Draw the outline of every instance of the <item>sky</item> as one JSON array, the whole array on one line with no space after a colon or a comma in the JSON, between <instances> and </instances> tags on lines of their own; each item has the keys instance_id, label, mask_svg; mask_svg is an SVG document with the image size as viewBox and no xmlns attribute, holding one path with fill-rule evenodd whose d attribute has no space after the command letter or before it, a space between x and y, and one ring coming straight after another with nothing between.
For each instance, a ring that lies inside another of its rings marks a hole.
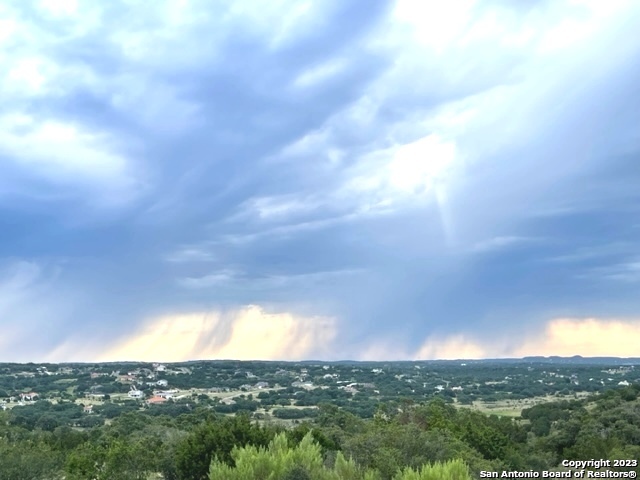
<instances>
[{"instance_id":1,"label":"sky","mask_svg":"<svg viewBox=\"0 0 640 480\"><path fill-rule=\"evenodd\" d=\"M531 355L640 356L640 35L640 3L633 0L448 0L338 0L166 1L10 0L0 2L0 361L178 361L195 359L366 360L521 357Z\"/></svg>"}]
</instances>

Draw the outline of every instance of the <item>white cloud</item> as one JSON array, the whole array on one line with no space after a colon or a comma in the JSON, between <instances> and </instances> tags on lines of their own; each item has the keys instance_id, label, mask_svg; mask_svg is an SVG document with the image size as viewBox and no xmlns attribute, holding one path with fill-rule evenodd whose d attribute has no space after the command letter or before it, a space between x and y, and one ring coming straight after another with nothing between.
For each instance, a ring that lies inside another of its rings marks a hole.
<instances>
[{"instance_id":1,"label":"white cloud","mask_svg":"<svg viewBox=\"0 0 640 480\"><path fill-rule=\"evenodd\" d=\"M180 278L177 283L183 287L190 289L204 289L213 287L230 286L240 286L244 288L258 288L291 287L299 285L308 287L318 282L328 282L336 279L340 277L357 275L365 272L367 270L354 268L354 269L345 268L336 270L318 271L304 273L282 274L271 274L252 276L249 272L227 269L216 271L200 277L194 277Z\"/></svg>"},{"instance_id":2,"label":"white cloud","mask_svg":"<svg viewBox=\"0 0 640 480\"><path fill-rule=\"evenodd\" d=\"M581 319L561 318L550 321L537 337L533 336L526 338L519 347L512 349L514 356L540 355L555 355L566 356L579 355L592 357L599 356L637 357L639 353L638 348L640 344L640 319L615 319L587 318Z\"/></svg>"},{"instance_id":3,"label":"white cloud","mask_svg":"<svg viewBox=\"0 0 640 480\"><path fill-rule=\"evenodd\" d=\"M78 4L77 0L40 0L39 4L40 8L55 17L62 17L73 16L77 12L78 8Z\"/></svg>"},{"instance_id":4,"label":"white cloud","mask_svg":"<svg viewBox=\"0 0 640 480\"><path fill-rule=\"evenodd\" d=\"M351 167L344 183L336 194L336 198L348 198L355 206L355 211L365 215L387 214L401 209L408 204L438 201L438 197L443 198L451 180L456 174L459 158L455 144L444 140L436 134L430 134L409 143L399 144L369 153L361 157L355 165Z\"/></svg>"},{"instance_id":5,"label":"white cloud","mask_svg":"<svg viewBox=\"0 0 640 480\"><path fill-rule=\"evenodd\" d=\"M587 247L571 248L569 253L563 254L548 258L547 261L551 262L568 263L579 263L585 261L594 261L592 260L602 261L608 257L614 257L620 255L631 255L636 251L636 247L634 243L625 241L616 241L614 242L608 242Z\"/></svg>"},{"instance_id":6,"label":"white cloud","mask_svg":"<svg viewBox=\"0 0 640 480\"><path fill-rule=\"evenodd\" d=\"M113 140L103 133L89 131L77 124L51 120L42 120L20 112L0 116L0 150L4 155L4 164L12 164L26 173L60 186L71 186L83 189L89 189L93 196L90 201L100 205L118 205L136 196L139 185L132 162L113 148Z\"/></svg>"},{"instance_id":7,"label":"white cloud","mask_svg":"<svg viewBox=\"0 0 640 480\"><path fill-rule=\"evenodd\" d=\"M535 237L511 236L497 236L478 243L473 246L471 250L477 253L484 253L501 250L509 248L523 245L541 243L543 239Z\"/></svg>"},{"instance_id":8,"label":"white cloud","mask_svg":"<svg viewBox=\"0 0 640 480\"><path fill-rule=\"evenodd\" d=\"M493 356L499 356L492 350L491 346L480 344L468 338L465 335L456 334L443 337L431 337L424 342L415 355L416 360L423 359L427 360L434 359L467 359L490 358Z\"/></svg>"},{"instance_id":9,"label":"white cloud","mask_svg":"<svg viewBox=\"0 0 640 480\"><path fill-rule=\"evenodd\" d=\"M94 361L134 360L149 361L181 361L199 359L280 360L294 360L326 357L336 336L336 326L333 319L322 317L302 317L287 313L266 313L263 308L253 305L225 314L218 311L186 313L153 318L137 329L133 329L128 337L111 344L102 343L98 352L95 345L87 347L80 344L80 340L72 338L50 353L49 358L53 361L87 360Z\"/></svg>"},{"instance_id":10,"label":"white cloud","mask_svg":"<svg viewBox=\"0 0 640 480\"><path fill-rule=\"evenodd\" d=\"M57 59L58 47L68 44L89 34L99 32L102 12L99 4L92 2L84 2L80 4L73 0L43 0L37 5L24 5L27 9L36 6L33 12L26 14L15 6L15 2L4 2L0 7L1 26L0 33L0 43L3 47L0 54L4 74L0 82L0 92L11 95L11 101L22 100L34 95L57 94L84 81L78 74L77 69L82 66L74 62L70 64L60 64ZM52 20L60 25L59 21L64 20L64 28L51 28L45 20Z\"/></svg>"},{"instance_id":11,"label":"white cloud","mask_svg":"<svg viewBox=\"0 0 640 480\"><path fill-rule=\"evenodd\" d=\"M238 273L232 270L222 270L199 277L193 277L183 278L178 281L178 284L183 287L193 289L208 288L216 286L229 284L231 282L236 280Z\"/></svg>"},{"instance_id":12,"label":"white cloud","mask_svg":"<svg viewBox=\"0 0 640 480\"><path fill-rule=\"evenodd\" d=\"M330 171L346 158L356 164L342 173L342 180L329 195L334 203L354 206L354 211L392 212L408 202L430 198L428 192L462 205L456 198L462 187L489 190L497 186L475 184L471 173L476 164L493 164L496 152L529 142L553 121L542 124L543 110L558 102L554 97L563 95L578 70L582 68L582 60L573 60L573 51L567 45L550 48L558 31L562 31L568 18L583 35L578 39L593 45L618 21L622 7L608 9L605 24L600 22L597 6L560 4L554 7L536 6L526 13L493 5L486 6L470 0L462 0L445 5L441 2L398 2L392 15L381 28L385 35L374 35L367 46L370 50L393 54L393 65L369 86L356 101L334 115L319 129L305 135L282 152L283 156L312 155ZM345 127L364 132L376 125L391 108L402 112L376 138L362 138L365 143L348 152L338 145L340 130ZM466 220L455 217L477 216L465 205L449 212L451 225ZM496 205L491 213L497 224L513 214L510 205ZM320 73L333 70L341 61L336 57L317 69ZM538 171L535 175L537 181L545 173ZM442 99L435 106L430 99ZM559 73L549 76L550 69ZM574 167L564 166L565 172Z\"/></svg>"},{"instance_id":13,"label":"white cloud","mask_svg":"<svg viewBox=\"0 0 640 480\"><path fill-rule=\"evenodd\" d=\"M447 169L451 167L456 158L456 152L455 145L444 141L436 135L429 135L414 142L398 147L389 166L389 179L392 186L404 192L427 191L446 175Z\"/></svg>"},{"instance_id":14,"label":"white cloud","mask_svg":"<svg viewBox=\"0 0 640 480\"><path fill-rule=\"evenodd\" d=\"M339 58L337 59L333 59L320 65L308 69L298 76L293 82L293 87L297 89L303 89L310 88L324 82L326 82L337 75L344 70L347 65L346 59Z\"/></svg>"},{"instance_id":15,"label":"white cloud","mask_svg":"<svg viewBox=\"0 0 640 480\"><path fill-rule=\"evenodd\" d=\"M396 5L393 13L396 20L403 24L404 28L410 27L414 42L432 49L438 53L442 53L446 48L450 47L455 40L462 35L471 20L472 8L476 2L475 0L455 0L444 2L433 0L418 2L410 0L399 0Z\"/></svg>"},{"instance_id":16,"label":"white cloud","mask_svg":"<svg viewBox=\"0 0 640 480\"><path fill-rule=\"evenodd\" d=\"M171 134L176 135L185 133L200 126L202 121L200 108L195 102L182 99L176 88L167 83L138 72L135 74L126 74L115 77L106 82L105 86L110 92L110 102L113 107L127 117L132 118L149 132L153 132L163 135Z\"/></svg>"},{"instance_id":17,"label":"white cloud","mask_svg":"<svg viewBox=\"0 0 640 480\"><path fill-rule=\"evenodd\" d=\"M321 204L316 199L310 198L304 198L294 195L279 195L277 196L270 196L253 198L245 202L239 214L241 216L248 214L255 214L260 220L272 220L285 219L292 216L308 213L318 208Z\"/></svg>"},{"instance_id":18,"label":"white cloud","mask_svg":"<svg viewBox=\"0 0 640 480\"><path fill-rule=\"evenodd\" d=\"M317 231L340 224L347 223L360 218L366 215L375 215L379 214L381 209L372 204L369 208L361 208L352 213L333 216L316 220L306 220L289 222L288 224L280 225L250 233L236 234L227 234L219 236L214 243L231 244L239 245L242 244L248 244L266 238L281 238L293 236L302 232Z\"/></svg>"},{"instance_id":19,"label":"white cloud","mask_svg":"<svg viewBox=\"0 0 640 480\"><path fill-rule=\"evenodd\" d=\"M2 90L4 94L25 95L36 95L44 93L46 88L51 81L53 76L57 73L55 64L43 58L34 57L30 58L23 58L15 62L10 68L2 83Z\"/></svg>"},{"instance_id":20,"label":"white cloud","mask_svg":"<svg viewBox=\"0 0 640 480\"><path fill-rule=\"evenodd\" d=\"M507 337L498 333L491 338L483 341L469 334L454 334L429 337L414 355L413 359L518 358L526 356L570 356L579 355L587 357L602 356L637 357L640 343L640 320L636 319L570 318L557 318L549 321L533 331L530 326L523 326L522 331L514 330Z\"/></svg>"},{"instance_id":21,"label":"white cloud","mask_svg":"<svg viewBox=\"0 0 640 480\"><path fill-rule=\"evenodd\" d=\"M186 246L178 249L165 257L165 261L173 263L183 263L194 262L198 263L203 262L210 262L216 260L218 257L211 251L211 247L195 246Z\"/></svg>"},{"instance_id":22,"label":"white cloud","mask_svg":"<svg viewBox=\"0 0 640 480\"><path fill-rule=\"evenodd\" d=\"M622 282L633 283L640 282L640 259L634 258L626 261L592 269L586 273L577 276L580 278L595 280L602 280L602 279Z\"/></svg>"}]
</instances>

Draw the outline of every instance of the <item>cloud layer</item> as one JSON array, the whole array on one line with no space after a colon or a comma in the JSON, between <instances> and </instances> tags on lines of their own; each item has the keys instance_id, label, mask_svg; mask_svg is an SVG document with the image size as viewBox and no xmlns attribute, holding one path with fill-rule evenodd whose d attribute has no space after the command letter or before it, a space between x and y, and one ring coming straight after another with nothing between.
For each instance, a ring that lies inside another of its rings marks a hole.
<instances>
[{"instance_id":1,"label":"cloud layer","mask_svg":"<svg viewBox=\"0 0 640 480\"><path fill-rule=\"evenodd\" d=\"M226 356L360 358L463 357L603 352L587 338L635 338L633 318L638 318L640 172L637 161L640 150L639 40L635 34L640 8L632 1L436 2L328 1L315 4L286 1L251 3L166 0L153 9L130 2L67 1L5 2L0 8L0 57L3 73L0 77L0 304L3 356L5 360L139 358L197 358ZM486 349L495 332L523 341ZM541 341L525 340L536 332L546 332ZM570 335L572 327L585 334L581 341ZM258 333L271 339L261 351ZM166 338L181 338L170 352Z\"/></svg>"}]
</instances>

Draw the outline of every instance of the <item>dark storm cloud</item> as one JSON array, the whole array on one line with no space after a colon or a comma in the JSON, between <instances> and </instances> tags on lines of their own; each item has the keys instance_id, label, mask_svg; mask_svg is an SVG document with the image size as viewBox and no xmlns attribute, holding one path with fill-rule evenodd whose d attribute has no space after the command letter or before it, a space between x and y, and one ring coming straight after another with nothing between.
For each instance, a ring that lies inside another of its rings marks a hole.
<instances>
[{"instance_id":1,"label":"dark storm cloud","mask_svg":"<svg viewBox=\"0 0 640 480\"><path fill-rule=\"evenodd\" d=\"M164 2L154 6L78 2L77 8L51 10L14 3L4 7L17 32L6 44L0 145L0 251L7 280L0 284L5 315L22 316L30 329L12 332L16 339L53 322L57 333L38 348L55 352L65 338L127 338L143 320L190 311L227 311L256 303L270 311L337 318L336 350L353 357L379 338L396 338L400 352L415 352L428 335L464 333L482 337L493 330L516 331L519 324L539 325L559 315L637 316L634 287L639 279L637 240L639 126L637 42L629 41L637 8L610 10L587 3L578 7L547 2L481 3L457 10L441 5L350 1L315 4L221 4L214 9L205 2ZM36 314L27 305L37 297L51 304L47 315ZM223 338L232 338L229 321L224 320Z\"/></svg>"}]
</instances>

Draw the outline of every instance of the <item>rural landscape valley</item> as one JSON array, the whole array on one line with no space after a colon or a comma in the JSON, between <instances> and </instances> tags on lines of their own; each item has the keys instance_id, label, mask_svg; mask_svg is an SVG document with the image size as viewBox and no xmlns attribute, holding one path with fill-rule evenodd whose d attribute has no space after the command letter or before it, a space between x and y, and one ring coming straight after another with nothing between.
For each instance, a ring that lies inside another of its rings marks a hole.
<instances>
[{"instance_id":1,"label":"rural landscape valley","mask_svg":"<svg viewBox=\"0 0 640 480\"><path fill-rule=\"evenodd\" d=\"M230 468L238 462L239 449L265 448L277 464L277 442L292 452L306 447L320 456L326 478L414 478L426 464L451 471L434 478L482 478L494 472L546 472L550 475L576 471L561 462L594 459L631 461L609 471L637 473L640 454L640 359L532 357L520 359L394 362L323 362L199 361L178 363L0 364L0 479L164 479L253 478ZM344 461L350 476L333 471Z\"/></svg>"}]
</instances>

